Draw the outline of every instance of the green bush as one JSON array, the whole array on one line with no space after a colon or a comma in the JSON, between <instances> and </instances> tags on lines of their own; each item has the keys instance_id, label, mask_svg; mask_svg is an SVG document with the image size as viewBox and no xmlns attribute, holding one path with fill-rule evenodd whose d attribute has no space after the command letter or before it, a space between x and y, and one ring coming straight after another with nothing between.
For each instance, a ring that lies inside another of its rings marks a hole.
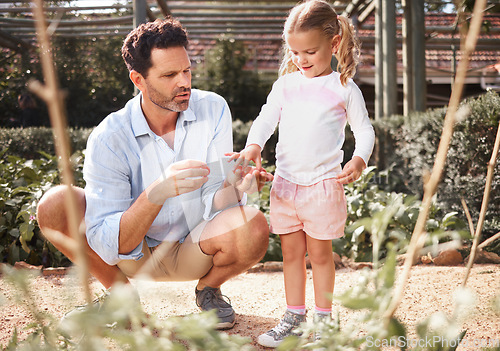
<instances>
[{"instance_id":1,"label":"green bush","mask_svg":"<svg viewBox=\"0 0 500 351\"><path fill-rule=\"evenodd\" d=\"M53 133L51 128L43 127L30 127L28 128L0 128L0 150L8 150L8 155L29 159L36 159L40 157L40 151L51 155L55 155L55 151ZM94 128L69 128L68 130L71 147L72 152L83 151L86 147L87 139ZM234 120L232 125L233 131L233 145L235 151L240 151L244 148L249 130L252 122L243 122L240 120ZM274 151L275 141L268 141L269 148L272 148L272 153L274 156Z\"/></svg>"},{"instance_id":2,"label":"green bush","mask_svg":"<svg viewBox=\"0 0 500 351\"><path fill-rule=\"evenodd\" d=\"M42 159L30 160L6 154L6 149L0 155L0 181L2 185L0 189L0 256L1 262L7 262L13 264L18 261L25 261L33 265L56 266L66 265L70 262L49 243L42 236L40 230L36 223L36 206L43 193L53 186L60 183L60 180L56 157L44 153ZM82 168L83 164L83 154L80 152L73 155L72 160L75 167L75 185L83 186Z\"/></svg>"},{"instance_id":3,"label":"green bush","mask_svg":"<svg viewBox=\"0 0 500 351\"><path fill-rule=\"evenodd\" d=\"M244 43L231 38L221 37L213 48L209 50L205 54L205 64L196 70L193 79L193 86L205 90L213 91L224 97L227 101L232 113L234 120L238 119L244 122L254 119L258 114L262 105L266 100L267 94L270 90L271 86L260 79L256 71L247 69L246 65L250 57L246 50Z\"/></svg>"},{"instance_id":4,"label":"green bush","mask_svg":"<svg viewBox=\"0 0 500 351\"><path fill-rule=\"evenodd\" d=\"M67 38L55 37L52 45L53 56L61 89L67 92L65 102L69 125L76 127L91 127L96 125L109 113L117 110L127 102L133 95L133 85L128 77L128 72L119 52L124 39L118 37L100 38ZM18 95L28 91L27 84L32 79L43 81L42 70L40 64L39 53L35 50L21 54L5 48L0 48L0 52L2 56L2 69L0 69L0 98L2 109L0 116L0 126L5 127L14 126L12 121L19 118L20 111L17 101ZM44 125L48 125L48 116L46 104L37 98L40 115Z\"/></svg>"},{"instance_id":5,"label":"green bush","mask_svg":"<svg viewBox=\"0 0 500 351\"><path fill-rule=\"evenodd\" d=\"M477 221L483 197L487 171L487 165L491 157L496 134L500 119L500 97L497 92L490 91L480 97L466 100L461 103L455 128L448 153L447 161L437 195L437 204L445 212L458 212L460 217L465 220L465 216L460 199L464 198L475 222ZM389 182L394 190L412 194L421 197L423 193L423 174L432 170L441 134L446 108L428 110L424 113L413 113L406 117L396 116L380 122L377 127L387 135L384 153L388 162L393 163L392 174L397 176ZM498 231L500 224L500 167L497 161L494 176L484 230L485 237L490 236Z\"/></svg>"},{"instance_id":6,"label":"green bush","mask_svg":"<svg viewBox=\"0 0 500 351\"><path fill-rule=\"evenodd\" d=\"M52 129L44 127L30 127L28 128L0 128L0 150L7 150L7 154L11 156L15 156L27 159L40 159L40 151L50 155L55 155L55 149ZM68 131L72 152L85 150L88 137L92 130L91 128L70 128Z\"/></svg>"}]
</instances>

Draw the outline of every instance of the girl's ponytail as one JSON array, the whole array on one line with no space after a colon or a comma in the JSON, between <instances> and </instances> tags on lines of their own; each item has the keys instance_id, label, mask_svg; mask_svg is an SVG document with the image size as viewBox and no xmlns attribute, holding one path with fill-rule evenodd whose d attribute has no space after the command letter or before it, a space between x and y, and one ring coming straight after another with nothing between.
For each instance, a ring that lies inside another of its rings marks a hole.
<instances>
[{"instance_id":1,"label":"girl's ponytail","mask_svg":"<svg viewBox=\"0 0 500 351\"><path fill-rule=\"evenodd\" d=\"M344 16L337 16L340 26L340 30L339 34L341 38L337 53L335 55L338 61L337 70L341 72L340 78L342 85L346 85L348 79L354 77L356 71L356 67L359 62L360 44L355 34L355 30L350 20Z\"/></svg>"},{"instance_id":2,"label":"girl's ponytail","mask_svg":"<svg viewBox=\"0 0 500 351\"><path fill-rule=\"evenodd\" d=\"M292 55L286 43L283 47L283 56L281 64L279 70L279 76L282 76L286 74L298 71L298 70L297 66L293 63L292 59Z\"/></svg>"}]
</instances>

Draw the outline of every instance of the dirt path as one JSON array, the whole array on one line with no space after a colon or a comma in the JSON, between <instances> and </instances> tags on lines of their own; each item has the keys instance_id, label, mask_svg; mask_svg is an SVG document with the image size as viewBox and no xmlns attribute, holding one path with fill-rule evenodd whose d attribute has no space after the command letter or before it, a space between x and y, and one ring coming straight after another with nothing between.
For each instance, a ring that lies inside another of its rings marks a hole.
<instances>
[{"instance_id":1,"label":"dirt path","mask_svg":"<svg viewBox=\"0 0 500 351\"><path fill-rule=\"evenodd\" d=\"M282 272L271 273L246 273L227 282L222 289L223 293L229 297L237 314L237 325L227 333L247 336L255 340L257 336L274 326L284 311L284 294ZM453 293L461 283L465 270L464 266L450 267L425 266L420 265L413 268L411 279L405 293L405 297L397 314L409 332L411 337L415 337L415 324L435 312L442 311L449 315L453 310ZM467 330L466 338L470 341L500 340L500 316L493 313L490 304L495 295L500 291L500 265L476 265L473 269L467 285L476 293L477 304L465 321L462 327ZM195 282L167 283L160 283L144 281L132 281L139 293L146 312L164 318L175 315L184 315L199 312L194 300ZM82 303L83 297L75 280L68 276L59 276L38 277L33 283L39 306L59 319L74 304ZM20 332L19 337L22 341L29 333L22 329L32 320L22 307L9 302L14 293L11 288L4 280L0 278L0 303L4 300L0 310L0 344L5 346L12 334L15 325ZM360 275L360 271L345 268L337 270L335 294L340 294L353 285ZM311 311L314 307L311 270L308 270L307 297L306 307ZM356 314L337 305L333 306L340 312L341 324L352 318ZM97 281L93 281L91 286L94 291L99 291L102 287ZM264 350L254 343L255 350ZM458 350L474 350L462 347Z\"/></svg>"}]
</instances>

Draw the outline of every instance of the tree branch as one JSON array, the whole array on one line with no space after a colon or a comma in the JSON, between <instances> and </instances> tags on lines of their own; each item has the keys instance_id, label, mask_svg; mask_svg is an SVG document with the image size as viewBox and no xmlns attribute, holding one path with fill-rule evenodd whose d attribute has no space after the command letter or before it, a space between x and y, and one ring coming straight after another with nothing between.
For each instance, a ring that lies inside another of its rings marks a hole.
<instances>
[{"instance_id":1,"label":"tree branch","mask_svg":"<svg viewBox=\"0 0 500 351\"><path fill-rule=\"evenodd\" d=\"M88 282L88 273L87 258L84 243L84 233L79 231L79 222L76 198L73 188L74 180L72 166L70 160L70 145L68 136L65 110L64 105L64 94L60 91L51 53L51 49L43 7L43 0L35 0L36 5L33 9L36 20L37 37L40 45L40 56L45 84L34 81L29 82L29 88L43 99L47 104L55 141L55 147L59 162L59 167L61 171L63 182L68 189L65 201L68 215L68 225L70 234L76 245L75 255L75 259L80 272L81 281L87 302L91 302L90 288Z\"/></svg>"},{"instance_id":2,"label":"tree branch","mask_svg":"<svg viewBox=\"0 0 500 351\"><path fill-rule=\"evenodd\" d=\"M488 164L488 168L485 187L484 194L479 217L470 254L466 272L463 281L462 286L465 286L469 276L472 266L474 262L484 222L489 199L496 161L497 156L499 152L500 144L500 122L499 124L495 142L494 147L491 158Z\"/></svg>"},{"instance_id":3,"label":"tree branch","mask_svg":"<svg viewBox=\"0 0 500 351\"><path fill-rule=\"evenodd\" d=\"M432 202L432 198L436 192L444 168L448 150L454 127L455 119L455 114L458 109L465 81L470 56L474 49L481 26L483 11L486 5L486 0L477 0L475 4L474 10L468 34L464 44L463 56L459 64L444 122L441 139L439 144L433 169L428 181L424 185L424 194L421 208L408 249L405 259L402 276L394 291L394 295L389 306L384 315L384 324L387 328L390 321L402 299L405 287L408 281L413 263L416 256L425 243L425 227Z\"/></svg>"}]
</instances>

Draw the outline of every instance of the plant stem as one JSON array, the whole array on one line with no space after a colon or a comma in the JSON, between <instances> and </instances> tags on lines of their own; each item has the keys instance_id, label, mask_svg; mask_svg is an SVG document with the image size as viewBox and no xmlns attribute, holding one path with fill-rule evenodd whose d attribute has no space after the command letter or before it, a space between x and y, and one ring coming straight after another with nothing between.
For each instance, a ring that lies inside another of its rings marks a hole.
<instances>
[{"instance_id":1,"label":"plant stem","mask_svg":"<svg viewBox=\"0 0 500 351\"><path fill-rule=\"evenodd\" d=\"M468 221L469 228L471 236L471 238L474 238L474 233L475 231L473 222L467 205L464 198L462 196L461 198L461 202L464 209L465 214Z\"/></svg>"},{"instance_id":2,"label":"plant stem","mask_svg":"<svg viewBox=\"0 0 500 351\"><path fill-rule=\"evenodd\" d=\"M58 157L59 167L61 171L63 182L68 189L65 201L67 211L69 232L76 243L75 260L79 269L81 281L87 302L92 302L91 297L88 279L89 274L88 271L87 259L84 247L84 235L79 230L79 220L75 193L73 189L74 180L71 162L70 161L70 146L68 134L64 104L64 95L59 88L51 52L50 40L47 31L47 26L43 8L43 0L35 0L34 13L36 20L37 39L40 45L40 54L45 84L35 81L30 81L29 88L43 99L48 106L50 119L54 135L56 153Z\"/></svg>"},{"instance_id":3,"label":"plant stem","mask_svg":"<svg viewBox=\"0 0 500 351\"><path fill-rule=\"evenodd\" d=\"M480 244L478 246L479 249L481 249L487 246L491 243L500 238L500 232L497 233Z\"/></svg>"},{"instance_id":4,"label":"plant stem","mask_svg":"<svg viewBox=\"0 0 500 351\"><path fill-rule=\"evenodd\" d=\"M458 109L468 68L469 58L475 47L482 22L483 14L483 10L486 5L486 0L476 0L470 26L467 36L464 43L463 56L459 63L446 115L444 121L443 130L438 148L434 165L431 175L424 185L424 194L420 212L412 236L406 255L401 279L395 289L391 303L384 315L384 325L387 328L391 319L399 305L403 297L405 287L408 282L412 266L417 254L424 245L426 236L425 227L432 202L432 198L436 192L444 167L450 142L453 132L456 112Z\"/></svg>"},{"instance_id":5,"label":"plant stem","mask_svg":"<svg viewBox=\"0 0 500 351\"><path fill-rule=\"evenodd\" d=\"M489 196L491 191L491 187L497 155L498 155L500 146L500 122L499 124L495 142L494 147L491 158L488 164L488 168L484 193L481 209L474 237L473 243L469 257L467 268L462 285L465 286L469 276L476 254L486 214L486 212L489 200Z\"/></svg>"}]
</instances>

